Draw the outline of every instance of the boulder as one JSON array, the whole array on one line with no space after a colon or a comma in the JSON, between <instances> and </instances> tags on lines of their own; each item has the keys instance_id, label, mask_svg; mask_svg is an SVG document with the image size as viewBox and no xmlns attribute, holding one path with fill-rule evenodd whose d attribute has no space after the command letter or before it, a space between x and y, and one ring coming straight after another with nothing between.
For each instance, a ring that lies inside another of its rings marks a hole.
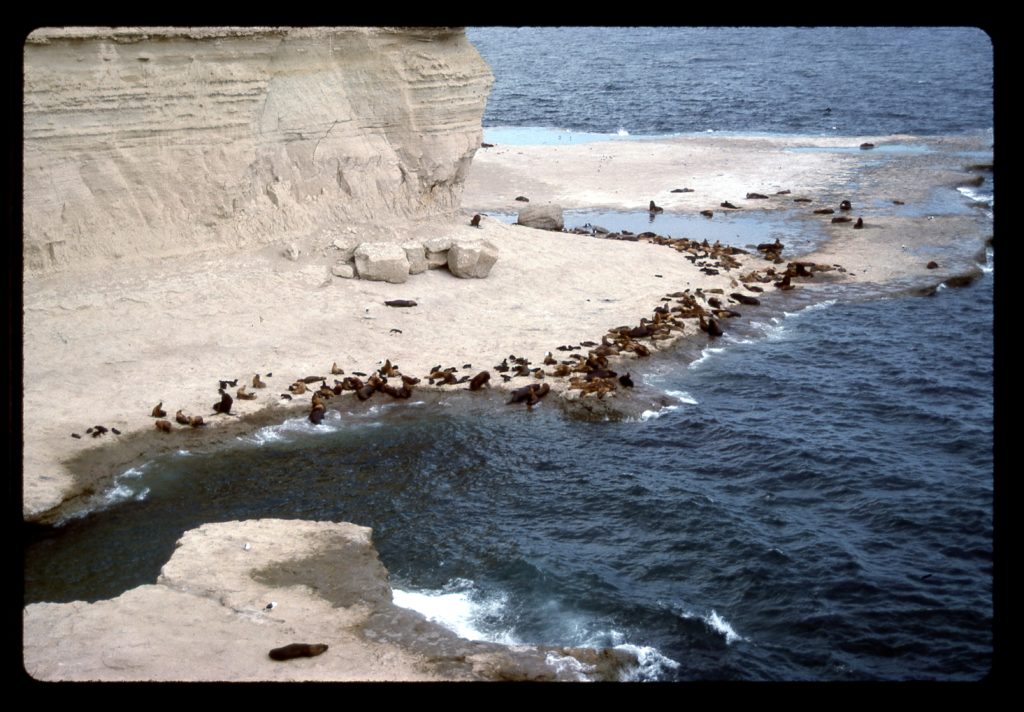
<instances>
[{"instance_id":1,"label":"boulder","mask_svg":"<svg viewBox=\"0 0 1024 712\"><path fill-rule=\"evenodd\" d=\"M355 277L355 269L352 264L344 261L340 261L331 268L331 272L336 276L341 278L350 279Z\"/></svg>"},{"instance_id":2,"label":"boulder","mask_svg":"<svg viewBox=\"0 0 1024 712\"><path fill-rule=\"evenodd\" d=\"M340 262L348 262L352 260L354 253L360 242L357 238L351 237L342 237L332 241L333 247L339 251L338 258Z\"/></svg>"},{"instance_id":3,"label":"boulder","mask_svg":"<svg viewBox=\"0 0 1024 712\"><path fill-rule=\"evenodd\" d=\"M423 245L425 251L428 268L435 269L447 266L448 262L448 251L452 245L452 239L448 237L438 237L427 240Z\"/></svg>"},{"instance_id":4,"label":"boulder","mask_svg":"<svg viewBox=\"0 0 1024 712\"><path fill-rule=\"evenodd\" d=\"M517 224L538 229L561 231L564 227L563 209L555 203L546 205L528 205L521 209L518 214Z\"/></svg>"},{"instance_id":5,"label":"boulder","mask_svg":"<svg viewBox=\"0 0 1024 712\"><path fill-rule=\"evenodd\" d=\"M498 248L487 240L474 240L454 243L448 252L448 268L456 276L462 278L486 278L498 257Z\"/></svg>"},{"instance_id":6,"label":"boulder","mask_svg":"<svg viewBox=\"0 0 1024 712\"><path fill-rule=\"evenodd\" d=\"M402 248L405 252L409 263L409 274L419 274L428 270L428 264L425 247L422 243L414 242L402 244Z\"/></svg>"},{"instance_id":7,"label":"boulder","mask_svg":"<svg viewBox=\"0 0 1024 712\"><path fill-rule=\"evenodd\" d=\"M405 252L399 245L383 243L362 243L356 248L354 255L356 272L360 278L377 281L386 281L390 283L404 283L408 279L410 264Z\"/></svg>"}]
</instances>

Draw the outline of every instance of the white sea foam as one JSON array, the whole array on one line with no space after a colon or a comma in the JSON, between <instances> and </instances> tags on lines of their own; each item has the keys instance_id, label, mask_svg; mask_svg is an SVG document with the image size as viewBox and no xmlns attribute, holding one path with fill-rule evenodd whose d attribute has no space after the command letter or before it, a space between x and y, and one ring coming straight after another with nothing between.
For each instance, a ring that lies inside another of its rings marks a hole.
<instances>
[{"instance_id":1,"label":"white sea foam","mask_svg":"<svg viewBox=\"0 0 1024 712\"><path fill-rule=\"evenodd\" d=\"M486 620L498 618L507 604L507 594L483 595L476 591L472 583L464 579L456 579L441 590L411 591L393 589L393 598L395 605L417 611L430 620L439 624L465 639L512 645L518 644L509 631L487 632L480 627Z\"/></svg>"},{"instance_id":2,"label":"white sea foam","mask_svg":"<svg viewBox=\"0 0 1024 712\"><path fill-rule=\"evenodd\" d=\"M709 615L703 619L706 624L714 630L724 636L727 644L732 644L733 642L745 640L744 638L735 632L730 623L721 617L713 608Z\"/></svg>"},{"instance_id":3,"label":"white sea foam","mask_svg":"<svg viewBox=\"0 0 1024 712\"><path fill-rule=\"evenodd\" d=\"M827 309L835 304L837 300L831 299L825 301L809 305L796 312L784 312L785 317L788 318L796 317L806 313Z\"/></svg>"},{"instance_id":4,"label":"white sea foam","mask_svg":"<svg viewBox=\"0 0 1024 712\"><path fill-rule=\"evenodd\" d=\"M687 609L674 609L676 614L685 619L699 619L713 631L723 636L727 644L746 639L735 632L730 623L721 616L713 609L706 615L702 616Z\"/></svg>"},{"instance_id":5,"label":"white sea foam","mask_svg":"<svg viewBox=\"0 0 1024 712\"><path fill-rule=\"evenodd\" d=\"M60 527L73 520L82 518L96 512L102 511L120 503L131 500L142 501L149 495L150 489L144 486L132 486L131 481L136 480L148 469L151 463L147 462L134 467L130 467L115 477L111 487L87 498L81 508L60 518L55 522L55 526Z\"/></svg>"},{"instance_id":6,"label":"white sea foam","mask_svg":"<svg viewBox=\"0 0 1024 712\"><path fill-rule=\"evenodd\" d=\"M657 410L646 410L641 413L639 417L640 422L645 422L650 420L659 418L666 413L676 410L680 406L672 405L665 406Z\"/></svg>"},{"instance_id":7,"label":"white sea foam","mask_svg":"<svg viewBox=\"0 0 1024 712\"><path fill-rule=\"evenodd\" d=\"M189 456L192 454L189 450L181 449L177 450L175 454L178 456L185 457Z\"/></svg>"},{"instance_id":8,"label":"white sea foam","mask_svg":"<svg viewBox=\"0 0 1024 712\"><path fill-rule=\"evenodd\" d=\"M620 127L617 132L616 136L629 136L630 134L624 127Z\"/></svg>"},{"instance_id":9,"label":"white sea foam","mask_svg":"<svg viewBox=\"0 0 1024 712\"><path fill-rule=\"evenodd\" d=\"M562 656L552 652L548 652L545 659L546 664L555 669L557 675L564 680L567 677L575 681L591 681L589 674L593 672L595 666L585 664L573 657L569 656Z\"/></svg>"},{"instance_id":10,"label":"white sea foam","mask_svg":"<svg viewBox=\"0 0 1024 712\"><path fill-rule=\"evenodd\" d=\"M680 402L692 405L699 405L698 401L689 393L684 391L670 390L666 390L665 394L675 398Z\"/></svg>"},{"instance_id":11,"label":"white sea foam","mask_svg":"<svg viewBox=\"0 0 1024 712\"><path fill-rule=\"evenodd\" d=\"M702 352L700 357L689 364L689 368L692 369L696 368L708 359L713 355L724 351L724 348L705 347Z\"/></svg>"},{"instance_id":12,"label":"white sea foam","mask_svg":"<svg viewBox=\"0 0 1024 712\"><path fill-rule=\"evenodd\" d=\"M648 646L638 646L630 644L615 645L615 649L624 650L637 656L638 666L626 672L623 681L650 681L663 679L668 671L678 669L681 663L663 655L655 648Z\"/></svg>"}]
</instances>

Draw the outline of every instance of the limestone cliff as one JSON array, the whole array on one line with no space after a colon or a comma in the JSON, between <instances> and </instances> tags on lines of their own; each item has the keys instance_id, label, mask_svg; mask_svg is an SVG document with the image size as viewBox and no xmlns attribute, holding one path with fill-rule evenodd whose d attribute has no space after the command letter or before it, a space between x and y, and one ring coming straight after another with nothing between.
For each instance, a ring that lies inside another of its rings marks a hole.
<instances>
[{"instance_id":1,"label":"limestone cliff","mask_svg":"<svg viewBox=\"0 0 1024 712\"><path fill-rule=\"evenodd\" d=\"M318 239L344 227L372 233L376 239L401 238L387 225L450 214L458 207L465 173L481 140L481 118L493 76L461 29L291 28L121 28L40 29L29 36L24 47L24 263L30 275L139 257L149 258L248 247L297 238Z\"/></svg>"}]
</instances>

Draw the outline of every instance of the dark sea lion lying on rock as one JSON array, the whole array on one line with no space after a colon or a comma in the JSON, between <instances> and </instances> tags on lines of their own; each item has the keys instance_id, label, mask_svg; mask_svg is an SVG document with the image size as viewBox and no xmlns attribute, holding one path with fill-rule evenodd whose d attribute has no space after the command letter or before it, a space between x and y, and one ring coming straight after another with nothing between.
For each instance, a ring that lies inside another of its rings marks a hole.
<instances>
[{"instance_id":1,"label":"dark sea lion lying on rock","mask_svg":"<svg viewBox=\"0 0 1024 712\"><path fill-rule=\"evenodd\" d=\"M754 192L746 193L746 199L750 200L751 199L768 199L768 196L766 195Z\"/></svg>"},{"instance_id":2,"label":"dark sea lion lying on rock","mask_svg":"<svg viewBox=\"0 0 1024 712\"><path fill-rule=\"evenodd\" d=\"M294 643L289 645L273 649L269 653L269 657L277 661L284 661L301 657L314 657L320 655L328 650L329 646L325 644ZM488 144L482 144L486 147Z\"/></svg>"}]
</instances>

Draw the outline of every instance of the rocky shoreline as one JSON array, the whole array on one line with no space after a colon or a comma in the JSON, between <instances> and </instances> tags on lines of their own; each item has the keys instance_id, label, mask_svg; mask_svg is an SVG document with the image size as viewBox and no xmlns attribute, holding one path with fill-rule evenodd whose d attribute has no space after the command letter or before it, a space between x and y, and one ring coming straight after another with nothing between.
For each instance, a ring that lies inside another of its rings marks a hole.
<instances>
[{"instance_id":1,"label":"rocky shoreline","mask_svg":"<svg viewBox=\"0 0 1024 712\"><path fill-rule=\"evenodd\" d=\"M83 28L40 33L26 49L23 518L48 524L87 509L121 471L164 452L228 442L252 429L311 411L312 395L288 389L302 378L351 403L344 379L359 371L367 381L390 363L431 391L469 390L469 378L488 370L491 388L536 401L542 384L578 415L600 417L630 401L624 377L639 358L685 339L713 339L711 320L787 285L815 290L824 282L932 285L969 274L986 237L977 215L900 213L893 200L912 206L976 177L957 154L991 150L975 138L934 137L931 150L881 161L830 149L864 143L925 144L915 137L706 137L577 145L480 147L480 119L491 75L460 31L283 30L93 31ZM394 604L367 530L350 524L262 520L209 525L187 532L157 582L98 603L34 604L25 608L25 666L38 679L232 680L621 679L637 661L621 651L517 650L463 641ZM795 210L791 195L815 201L793 220L826 220L812 210L851 199L864 228L823 221L826 241L811 255L765 259L772 249L733 253L702 240L650 235L575 234L508 225L486 214L521 208L525 194L535 203L643 211L654 201L668 212L700 214L730 204L752 211ZM486 268L457 277L457 269L419 269L455 244L486 245ZM279 663L267 651L295 642L329 645L321 656ZM356 255L361 243L395 254L396 270L375 272ZM962 257L928 270L930 255L963 244ZM212 412L221 388L234 397L230 415ZM172 423L177 410L205 419L202 428ZM354 61L365 84L335 84ZM161 104L163 94L181 96L181 86L195 87L193 100ZM157 430L154 404L166 408L169 433ZM350 572L355 586L326 574L335 568ZM243 401L236 389L244 384L257 398Z\"/></svg>"}]
</instances>

